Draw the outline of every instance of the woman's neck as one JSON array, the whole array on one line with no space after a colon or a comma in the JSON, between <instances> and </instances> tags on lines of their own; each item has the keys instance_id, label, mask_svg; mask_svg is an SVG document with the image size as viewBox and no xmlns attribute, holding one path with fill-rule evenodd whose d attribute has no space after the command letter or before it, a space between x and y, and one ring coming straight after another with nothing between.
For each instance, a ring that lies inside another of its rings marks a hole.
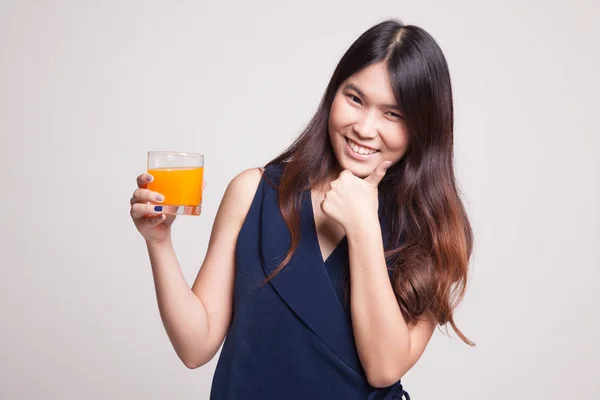
<instances>
[{"instance_id":1,"label":"woman's neck","mask_svg":"<svg viewBox=\"0 0 600 400\"><path fill-rule=\"evenodd\" d=\"M320 193L324 193L330 190L330 183L338 178L341 171L341 167L337 164L330 170L328 174L323 180L315 182L310 185L311 189L312 190Z\"/></svg>"}]
</instances>

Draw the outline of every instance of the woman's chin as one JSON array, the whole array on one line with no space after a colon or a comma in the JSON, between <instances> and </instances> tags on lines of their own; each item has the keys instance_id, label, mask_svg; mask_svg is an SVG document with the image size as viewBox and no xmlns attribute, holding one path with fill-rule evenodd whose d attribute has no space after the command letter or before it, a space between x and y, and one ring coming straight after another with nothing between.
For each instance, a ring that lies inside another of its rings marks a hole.
<instances>
[{"instance_id":1,"label":"woman's chin","mask_svg":"<svg viewBox=\"0 0 600 400\"><path fill-rule=\"evenodd\" d=\"M374 166L370 163L366 164L367 163L357 162L353 160L344 160L341 164L342 169L349 170L354 175L361 178L365 178L371 174L374 170Z\"/></svg>"}]
</instances>

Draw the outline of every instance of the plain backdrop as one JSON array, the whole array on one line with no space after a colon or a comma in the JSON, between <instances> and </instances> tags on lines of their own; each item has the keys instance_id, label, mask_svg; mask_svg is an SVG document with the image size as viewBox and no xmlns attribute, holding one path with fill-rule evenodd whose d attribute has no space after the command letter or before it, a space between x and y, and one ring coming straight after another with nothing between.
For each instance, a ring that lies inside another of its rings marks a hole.
<instances>
[{"instance_id":1,"label":"plain backdrop","mask_svg":"<svg viewBox=\"0 0 600 400\"><path fill-rule=\"evenodd\" d=\"M202 262L217 207L229 181L241 171L264 164L288 146L309 120L341 55L364 30L389 17L428 29L446 54L453 81L456 114L455 135L456 174L476 239L468 292L455 317L459 327L478 345L472 348L438 329L418 364L402 379L414 399L600 399L599 302L600 298L599 133L597 127L600 60L597 25L600 7L593 1L343 1L261 2L6 0L0 1L0 399L207 399L217 358L199 369L189 370L178 360L160 321L146 249L128 214L136 176L145 171L148 150L173 150L205 153L207 187L201 217L178 217L174 227L174 242L182 269L190 286Z\"/></svg>"}]
</instances>

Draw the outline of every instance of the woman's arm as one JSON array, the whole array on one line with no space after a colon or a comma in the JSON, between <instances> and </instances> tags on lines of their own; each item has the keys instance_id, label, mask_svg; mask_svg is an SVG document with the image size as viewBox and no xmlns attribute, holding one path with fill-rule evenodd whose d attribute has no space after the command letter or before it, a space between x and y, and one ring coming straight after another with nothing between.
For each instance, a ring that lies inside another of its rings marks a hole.
<instances>
[{"instance_id":1,"label":"woman's arm","mask_svg":"<svg viewBox=\"0 0 600 400\"><path fill-rule=\"evenodd\" d=\"M348 225L346 231L349 247L351 286L351 309L354 335L360 359L370 384L375 387L387 387L398 381L416 362L421 356L433 333L436 324L432 314L425 314L416 325L407 325L404 320L390 281L385 260L380 224L376 217L366 221L363 217L356 225Z\"/></svg>"},{"instance_id":2,"label":"woman's arm","mask_svg":"<svg viewBox=\"0 0 600 400\"><path fill-rule=\"evenodd\" d=\"M235 270L235 250L238 234L248 212L261 177L260 169L251 169L240 174L231 181L225 193L215 219L206 255L196 279L191 289L186 282L179 266L170 237L158 243L148 243L148 250L152 267L159 310L165 329L176 352L187 368L197 368L212 359L223 342L231 321Z\"/></svg>"},{"instance_id":3,"label":"woman's arm","mask_svg":"<svg viewBox=\"0 0 600 400\"><path fill-rule=\"evenodd\" d=\"M387 387L398 381L416 362L422 354L433 333L436 323L432 315L426 312L415 326L405 323L388 275L378 214L378 196L377 187L392 162L384 161L368 177L361 179L348 170L343 170L335 181L330 182L330 188L325 194L321 206L322 211L343 227L347 237L349 246L352 325L359 356L369 382L373 387Z\"/></svg>"}]
</instances>

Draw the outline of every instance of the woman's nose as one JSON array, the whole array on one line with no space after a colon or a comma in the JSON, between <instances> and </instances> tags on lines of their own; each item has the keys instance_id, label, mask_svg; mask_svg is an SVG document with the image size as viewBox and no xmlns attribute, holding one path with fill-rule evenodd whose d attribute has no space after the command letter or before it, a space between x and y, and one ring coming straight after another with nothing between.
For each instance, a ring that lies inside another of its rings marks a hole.
<instances>
[{"instance_id":1,"label":"woman's nose","mask_svg":"<svg viewBox=\"0 0 600 400\"><path fill-rule=\"evenodd\" d=\"M358 135L363 138L375 138L377 134L377 120L376 116L374 112L373 112L363 114L354 126L354 129L357 134Z\"/></svg>"}]
</instances>

